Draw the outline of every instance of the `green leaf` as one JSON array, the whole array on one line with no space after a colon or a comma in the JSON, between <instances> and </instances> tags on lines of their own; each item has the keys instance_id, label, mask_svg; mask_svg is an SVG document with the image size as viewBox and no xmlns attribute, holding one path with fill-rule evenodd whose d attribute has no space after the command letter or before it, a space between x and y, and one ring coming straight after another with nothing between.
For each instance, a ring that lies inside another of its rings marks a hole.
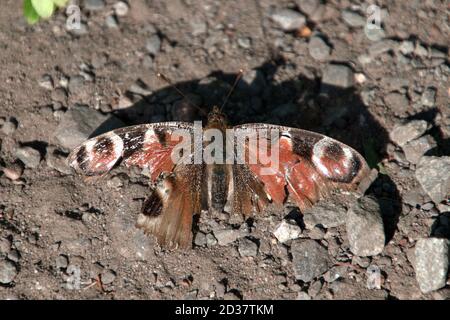
<instances>
[{"instance_id":1,"label":"green leaf","mask_svg":"<svg viewBox=\"0 0 450 320\"><path fill-rule=\"evenodd\" d=\"M39 16L37 12L35 10L32 5L31 0L24 0L23 5L23 12L24 16L29 24L33 24L39 21Z\"/></svg>"},{"instance_id":2,"label":"green leaf","mask_svg":"<svg viewBox=\"0 0 450 320\"><path fill-rule=\"evenodd\" d=\"M56 6L61 7L63 7L67 4L68 0L53 0L53 2Z\"/></svg>"},{"instance_id":3,"label":"green leaf","mask_svg":"<svg viewBox=\"0 0 450 320\"><path fill-rule=\"evenodd\" d=\"M39 15L40 17L45 18L49 18L53 13L54 9L54 5L53 0L31 0L31 2L33 7Z\"/></svg>"}]
</instances>

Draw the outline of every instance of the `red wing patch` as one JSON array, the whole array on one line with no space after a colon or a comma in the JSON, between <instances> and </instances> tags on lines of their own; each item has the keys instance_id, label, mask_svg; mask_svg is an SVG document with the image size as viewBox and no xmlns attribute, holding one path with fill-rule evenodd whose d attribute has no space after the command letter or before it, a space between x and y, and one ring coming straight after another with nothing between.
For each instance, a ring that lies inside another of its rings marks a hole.
<instances>
[{"instance_id":1,"label":"red wing patch","mask_svg":"<svg viewBox=\"0 0 450 320\"><path fill-rule=\"evenodd\" d=\"M279 157L278 165L257 163L253 164L249 163L248 167L263 184L266 192L270 199L276 204L283 204L290 198L301 210L309 207L335 189L355 189L368 172L368 167L362 156L350 147L331 138L315 133L298 129L259 124L239 126L240 128L273 130L279 130L281 135L279 139ZM262 174L262 170L272 167L277 168L272 174Z\"/></svg>"}]
</instances>

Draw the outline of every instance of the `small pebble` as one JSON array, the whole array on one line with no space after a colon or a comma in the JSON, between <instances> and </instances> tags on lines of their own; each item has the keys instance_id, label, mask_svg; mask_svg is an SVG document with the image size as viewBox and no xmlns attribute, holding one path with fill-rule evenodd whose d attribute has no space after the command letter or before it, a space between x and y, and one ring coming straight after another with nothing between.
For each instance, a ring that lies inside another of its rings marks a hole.
<instances>
[{"instance_id":1,"label":"small pebble","mask_svg":"<svg viewBox=\"0 0 450 320\"><path fill-rule=\"evenodd\" d=\"M0 283L3 284L9 284L14 280L18 273L17 269L14 263L8 260L0 260Z\"/></svg>"},{"instance_id":2,"label":"small pebble","mask_svg":"<svg viewBox=\"0 0 450 320\"><path fill-rule=\"evenodd\" d=\"M436 99L436 89L432 87L428 87L424 92L422 95L421 99L422 105L426 106L427 107L432 107L435 105Z\"/></svg>"},{"instance_id":3,"label":"small pebble","mask_svg":"<svg viewBox=\"0 0 450 320\"><path fill-rule=\"evenodd\" d=\"M241 48L248 49L251 47L251 39L247 37L240 37L240 39L239 37L237 41L238 43L238 44Z\"/></svg>"},{"instance_id":4,"label":"small pebble","mask_svg":"<svg viewBox=\"0 0 450 320\"><path fill-rule=\"evenodd\" d=\"M58 270L59 269L63 269L67 268L67 267L69 263L68 257L64 255L59 255L56 259L55 263Z\"/></svg>"},{"instance_id":5,"label":"small pebble","mask_svg":"<svg viewBox=\"0 0 450 320\"><path fill-rule=\"evenodd\" d=\"M348 25L352 27L361 27L365 25L366 23L366 18L356 12L347 10L344 10L342 13L342 18L345 22Z\"/></svg>"},{"instance_id":6,"label":"small pebble","mask_svg":"<svg viewBox=\"0 0 450 320\"><path fill-rule=\"evenodd\" d=\"M31 147L27 146L25 147L21 147L16 150L16 157L24 163L26 167L30 168L34 168L38 167L41 160L41 155L39 151Z\"/></svg>"},{"instance_id":7,"label":"small pebble","mask_svg":"<svg viewBox=\"0 0 450 320\"><path fill-rule=\"evenodd\" d=\"M290 240L297 239L301 235L302 231L299 226L294 222L296 221L290 222L283 220L277 227L275 231L273 233L279 242L283 243Z\"/></svg>"},{"instance_id":8,"label":"small pebble","mask_svg":"<svg viewBox=\"0 0 450 320\"><path fill-rule=\"evenodd\" d=\"M118 28L118 21L115 15L109 15L105 18L105 22L108 28L110 28L114 29Z\"/></svg>"},{"instance_id":9,"label":"small pebble","mask_svg":"<svg viewBox=\"0 0 450 320\"><path fill-rule=\"evenodd\" d=\"M300 13L290 9L282 9L276 11L271 15L271 19L281 27L285 31L292 31L300 29L306 22L306 18Z\"/></svg>"},{"instance_id":10,"label":"small pebble","mask_svg":"<svg viewBox=\"0 0 450 320\"><path fill-rule=\"evenodd\" d=\"M341 88L348 88L353 86L354 77L352 69L345 65L334 64L330 64L326 66L322 76L322 83L329 86L333 86Z\"/></svg>"},{"instance_id":11,"label":"small pebble","mask_svg":"<svg viewBox=\"0 0 450 320\"><path fill-rule=\"evenodd\" d=\"M354 78L356 83L361 84L363 84L367 79L365 75L363 74L365 73L355 73Z\"/></svg>"},{"instance_id":12,"label":"small pebble","mask_svg":"<svg viewBox=\"0 0 450 320\"><path fill-rule=\"evenodd\" d=\"M404 54L405 55L411 54L414 51L415 47L413 42L411 41L404 41L400 44L399 48L400 52Z\"/></svg>"},{"instance_id":13,"label":"small pebble","mask_svg":"<svg viewBox=\"0 0 450 320\"><path fill-rule=\"evenodd\" d=\"M127 15L128 11L129 11L129 7L127 3L123 1L116 2L113 6L114 11L117 16L123 16Z\"/></svg>"},{"instance_id":14,"label":"small pebble","mask_svg":"<svg viewBox=\"0 0 450 320\"><path fill-rule=\"evenodd\" d=\"M0 238L0 254L6 254L10 251L11 247L11 241L9 239L5 238Z\"/></svg>"},{"instance_id":15,"label":"small pebble","mask_svg":"<svg viewBox=\"0 0 450 320\"><path fill-rule=\"evenodd\" d=\"M1 128L4 134L9 135L13 134L17 129L18 125L17 121L13 118L10 118L10 119L4 122Z\"/></svg>"},{"instance_id":16,"label":"small pebble","mask_svg":"<svg viewBox=\"0 0 450 320\"><path fill-rule=\"evenodd\" d=\"M253 241L247 238L242 238L239 242L238 250L240 255L243 257L253 257L257 255L258 251L258 245Z\"/></svg>"},{"instance_id":17,"label":"small pebble","mask_svg":"<svg viewBox=\"0 0 450 320\"><path fill-rule=\"evenodd\" d=\"M114 281L116 277L116 273L112 270L109 269L101 273L101 279L102 283L106 285L110 284Z\"/></svg>"},{"instance_id":18,"label":"small pebble","mask_svg":"<svg viewBox=\"0 0 450 320\"><path fill-rule=\"evenodd\" d=\"M309 53L313 59L317 60L318 61L324 61L328 59L330 57L331 49L328 45L322 38L315 36L310 39L308 46Z\"/></svg>"},{"instance_id":19,"label":"small pebble","mask_svg":"<svg viewBox=\"0 0 450 320\"><path fill-rule=\"evenodd\" d=\"M413 140L423 135L428 129L430 125L426 121L422 120L412 120L405 124L400 124L395 126L392 130L389 135L391 140L400 146L404 146L408 142Z\"/></svg>"},{"instance_id":20,"label":"small pebble","mask_svg":"<svg viewBox=\"0 0 450 320\"><path fill-rule=\"evenodd\" d=\"M206 246L207 242L206 236L205 233L199 231L195 236L194 241L195 245L201 247L202 247Z\"/></svg>"},{"instance_id":21,"label":"small pebble","mask_svg":"<svg viewBox=\"0 0 450 320\"><path fill-rule=\"evenodd\" d=\"M53 80L51 76L47 74L43 76L39 82L39 86L47 90L53 90L54 86Z\"/></svg>"},{"instance_id":22,"label":"small pebble","mask_svg":"<svg viewBox=\"0 0 450 320\"><path fill-rule=\"evenodd\" d=\"M147 40L146 44L146 48L149 53L154 56L158 54L160 50L161 46L161 41L160 37L156 34L154 34Z\"/></svg>"},{"instance_id":23,"label":"small pebble","mask_svg":"<svg viewBox=\"0 0 450 320\"><path fill-rule=\"evenodd\" d=\"M13 181L17 180L22 176L23 172L23 167L19 164L17 163L5 168L3 168L3 172L7 178Z\"/></svg>"},{"instance_id":24,"label":"small pebble","mask_svg":"<svg viewBox=\"0 0 450 320\"><path fill-rule=\"evenodd\" d=\"M449 239L429 238L424 238L417 241L415 248L415 266L416 278L419 284L419 286L422 292L427 293L441 288L446 285L447 275L449 264Z\"/></svg>"}]
</instances>

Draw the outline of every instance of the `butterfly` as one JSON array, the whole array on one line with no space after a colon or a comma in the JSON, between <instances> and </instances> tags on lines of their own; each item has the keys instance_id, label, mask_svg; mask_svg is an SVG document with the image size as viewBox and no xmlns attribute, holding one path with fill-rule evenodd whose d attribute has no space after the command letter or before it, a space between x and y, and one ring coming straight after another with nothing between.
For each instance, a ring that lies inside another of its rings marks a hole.
<instances>
[{"instance_id":1,"label":"butterfly","mask_svg":"<svg viewBox=\"0 0 450 320\"><path fill-rule=\"evenodd\" d=\"M142 211L138 216L136 226L143 229L145 233L154 235L161 246L168 248L187 248L192 247L194 216L206 210L213 214L221 213L240 214L246 217L260 214L268 207L282 208L286 203L291 203L303 210L329 195L334 190L354 190L369 173L368 165L362 156L352 148L336 140L321 134L296 128L260 123L247 124L231 127L227 123L226 117L217 106L209 113L206 125L199 128L194 123L182 122L167 122L136 125L114 130L88 140L71 152L67 162L77 172L86 176L103 176L120 163L125 165L146 168L150 174L150 196L143 202ZM268 154L277 156L263 162L258 156L265 147ZM212 157L207 161L202 157L195 159L197 151L209 153ZM218 134L214 139L203 139L211 132ZM245 139L239 140L237 133L245 133ZM223 139L231 129L231 139ZM200 128L200 140L195 138ZM181 141L185 147L180 149Z\"/></svg>"}]
</instances>

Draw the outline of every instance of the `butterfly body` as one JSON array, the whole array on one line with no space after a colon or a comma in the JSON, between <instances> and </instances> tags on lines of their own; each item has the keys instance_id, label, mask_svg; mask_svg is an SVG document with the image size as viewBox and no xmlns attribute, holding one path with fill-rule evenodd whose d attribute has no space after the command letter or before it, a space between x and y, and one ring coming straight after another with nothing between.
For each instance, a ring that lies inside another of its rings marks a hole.
<instances>
[{"instance_id":1,"label":"butterfly body","mask_svg":"<svg viewBox=\"0 0 450 320\"><path fill-rule=\"evenodd\" d=\"M195 124L179 122L153 123L117 129L86 141L69 155L69 164L79 173L90 176L102 175L108 172L120 161L127 166L147 167L151 175L151 194L143 204L142 213L138 216L137 225L146 232L155 236L161 245L171 248L179 247L188 248L192 245L194 215L206 209L212 214L224 212L249 216L263 212L268 205L282 206L289 201L303 210L336 189L353 190L369 172L368 167L362 156L350 147L331 138L310 131L267 124L247 124L231 128L227 125L226 118L217 108L213 108L206 125L197 132ZM178 152L180 132L184 134L189 142L181 157L174 159L173 155ZM263 162L263 148L268 148L266 155L275 156ZM241 141L238 137L243 133L248 136ZM257 141L252 145L252 137L258 137Z\"/></svg>"}]
</instances>

